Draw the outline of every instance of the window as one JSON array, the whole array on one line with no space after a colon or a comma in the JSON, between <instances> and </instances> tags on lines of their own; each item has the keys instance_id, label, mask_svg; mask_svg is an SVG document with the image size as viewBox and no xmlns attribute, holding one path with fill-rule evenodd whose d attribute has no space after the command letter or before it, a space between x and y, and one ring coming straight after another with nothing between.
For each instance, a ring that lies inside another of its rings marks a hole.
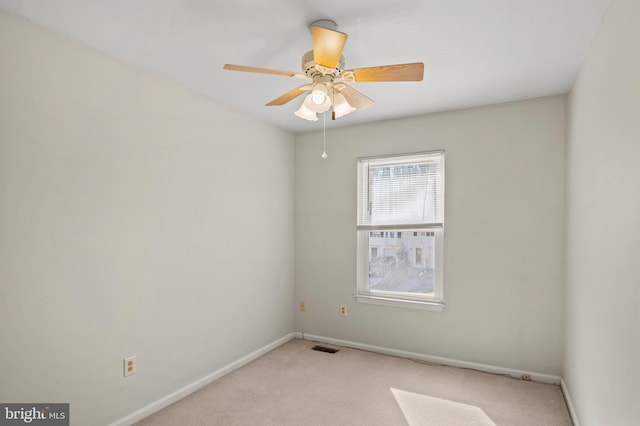
<instances>
[{"instance_id":1,"label":"window","mask_svg":"<svg viewBox=\"0 0 640 426\"><path fill-rule=\"evenodd\" d=\"M444 151L416 154L358 159L358 172L357 240L358 254L357 299L362 302L387 304L440 310L443 305L443 251L444 229ZM388 236L392 238L376 238L376 236Z\"/></svg>"}]
</instances>

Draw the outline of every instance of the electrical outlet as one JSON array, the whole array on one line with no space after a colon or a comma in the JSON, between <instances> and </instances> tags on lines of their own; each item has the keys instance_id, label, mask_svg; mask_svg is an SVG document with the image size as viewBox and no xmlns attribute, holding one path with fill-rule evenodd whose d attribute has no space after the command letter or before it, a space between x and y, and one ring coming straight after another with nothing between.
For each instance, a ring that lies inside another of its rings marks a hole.
<instances>
[{"instance_id":1,"label":"electrical outlet","mask_svg":"<svg viewBox=\"0 0 640 426\"><path fill-rule=\"evenodd\" d=\"M131 356L123 359L124 363L123 361L124 375L126 377L132 375L136 373L137 367L136 357L135 356Z\"/></svg>"},{"instance_id":2,"label":"electrical outlet","mask_svg":"<svg viewBox=\"0 0 640 426\"><path fill-rule=\"evenodd\" d=\"M347 316L348 310L346 305L340 305L340 312L339 310L340 316Z\"/></svg>"},{"instance_id":3,"label":"electrical outlet","mask_svg":"<svg viewBox=\"0 0 640 426\"><path fill-rule=\"evenodd\" d=\"M301 300L299 303L299 309L301 312L305 312L306 310L306 304L304 300Z\"/></svg>"}]
</instances>

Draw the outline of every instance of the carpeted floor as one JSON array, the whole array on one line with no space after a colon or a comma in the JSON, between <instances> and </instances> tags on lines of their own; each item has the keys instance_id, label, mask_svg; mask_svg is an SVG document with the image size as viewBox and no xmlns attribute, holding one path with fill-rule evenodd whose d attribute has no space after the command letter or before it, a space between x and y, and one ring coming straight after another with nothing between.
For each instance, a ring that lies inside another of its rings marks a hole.
<instances>
[{"instance_id":1,"label":"carpeted floor","mask_svg":"<svg viewBox=\"0 0 640 426\"><path fill-rule=\"evenodd\" d=\"M471 370L425 364L401 358L391 357L353 349L336 347L341 350L334 354L310 350L317 343L294 339L251 363L136 424L142 425L208 425L296 425L371 425L447 426L466 425L489 426L493 425L524 426L571 425L571 421L559 386L528 382Z\"/></svg>"}]
</instances>

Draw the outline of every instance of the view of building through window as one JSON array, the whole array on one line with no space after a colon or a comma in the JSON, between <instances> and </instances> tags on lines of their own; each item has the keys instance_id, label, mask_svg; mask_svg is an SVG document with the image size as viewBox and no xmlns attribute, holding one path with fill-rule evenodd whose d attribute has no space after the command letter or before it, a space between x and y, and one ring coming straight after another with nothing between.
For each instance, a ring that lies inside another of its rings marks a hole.
<instances>
[{"instance_id":1,"label":"view of building through window","mask_svg":"<svg viewBox=\"0 0 640 426\"><path fill-rule=\"evenodd\" d=\"M424 296L432 296L434 291L435 253L435 237L434 232L419 230L405 230L401 231L382 231L369 233L369 269L368 288L372 291L388 291L406 293L415 293Z\"/></svg>"}]
</instances>

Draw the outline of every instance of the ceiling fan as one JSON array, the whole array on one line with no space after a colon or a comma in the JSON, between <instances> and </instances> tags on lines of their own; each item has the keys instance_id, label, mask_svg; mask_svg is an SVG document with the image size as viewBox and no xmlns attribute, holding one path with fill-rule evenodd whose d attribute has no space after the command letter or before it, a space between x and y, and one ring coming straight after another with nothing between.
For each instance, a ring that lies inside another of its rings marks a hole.
<instances>
[{"instance_id":1,"label":"ceiling fan","mask_svg":"<svg viewBox=\"0 0 640 426\"><path fill-rule=\"evenodd\" d=\"M331 28L337 28L337 24L330 20L320 20L310 23L313 49L302 56L302 73L238 65L226 64L223 68L227 70L279 75L311 81L296 88L269 102L266 106L283 105L304 94L308 94L295 115L312 122L317 120L317 113L323 113L332 108L332 119L336 119L355 110L361 110L373 104L372 100L346 83L359 82L422 81L424 71L424 64L420 62L351 69L344 70L344 58L342 54L348 35Z\"/></svg>"}]
</instances>

